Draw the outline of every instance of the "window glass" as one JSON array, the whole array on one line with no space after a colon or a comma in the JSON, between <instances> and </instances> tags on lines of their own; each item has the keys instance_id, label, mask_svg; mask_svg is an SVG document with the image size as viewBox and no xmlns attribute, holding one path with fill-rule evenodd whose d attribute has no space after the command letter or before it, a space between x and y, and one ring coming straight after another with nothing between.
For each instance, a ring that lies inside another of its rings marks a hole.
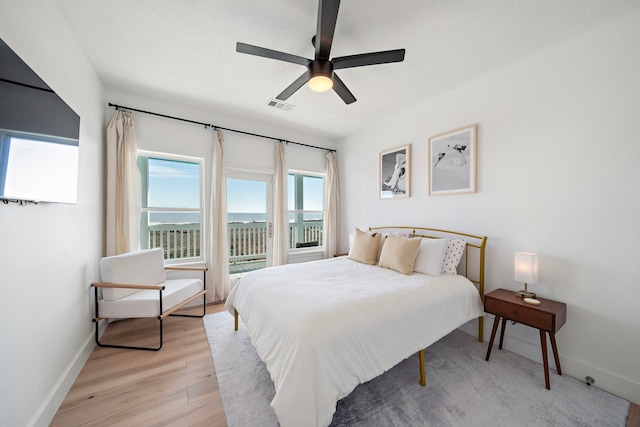
<instances>
[{"instance_id":1,"label":"window glass","mask_svg":"<svg viewBox=\"0 0 640 427\"><path fill-rule=\"evenodd\" d=\"M140 243L142 249L163 248L165 260L197 260L202 259L201 219L203 215L201 203L202 197L201 179L202 169L202 159L185 158L154 153L153 155L139 154L138 165L141 173L142 189L142 202Z\"/></svg>"},{"instance_id":2,"label":"window glass","mask_svg":"<svg viewBox=\"0 0 640 427\"><path fill-rule=\"evenodd\" d=\"M311 175L300 173L290 173L288 179L288 197L289 215L290 249L298 249L323 245L322 238L323 230L324 208L324 177L316 175Z\"/></svg>"},{"instance_id":3,"label":"window glass","mask_svg":"<svg viewBox=\"0 0 640 427\"><path fill-rule=\"evenodd\" d=\"M312 176L303 176L303 210L308 211L323 211L324 185L324 180L322 177Z\"/></svg>"},{"instance_id":4,"label":"window glass","mask_svg":"<svg viewBox=\"0 0 640 427\"><path fill-rule=\"evenodd\" d=\"M149 173L148 204L152 207L162 207L185 208L199 209L200 201L200 163L154 158L148 158L149 164Z\"/></svg>"}]
</instances>

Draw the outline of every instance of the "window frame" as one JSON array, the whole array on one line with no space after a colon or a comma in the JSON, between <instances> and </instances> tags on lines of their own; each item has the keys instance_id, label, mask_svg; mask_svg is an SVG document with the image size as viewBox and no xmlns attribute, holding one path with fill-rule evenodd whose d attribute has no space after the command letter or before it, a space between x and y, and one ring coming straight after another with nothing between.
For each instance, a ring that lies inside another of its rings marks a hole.
<instances>
[{"instance_id":1,"label":"window frame","mask_svg":"<svg viewBox=\"0 0 640 427\"><path fill-rule=\"evenodd\" d=\"M141 181L140 244L142 249L143 213L158 212L198 212L200 220L200 256L196 257L169 259L165 259L165 265L180 265L201 264L205 262L207 253L206 236L206 220L205 195L205 159L200 157L181 155L172 153L144 150L137 150L137 160L143 157L161 160L182 162L185 163L197 163L199 166L199 208L184 208L148 206L148 161L147 163L146 177L140 169ZM137 163L139 167L139 161Z\"/></svg>"},{"instance_id":2,"label":"window frame","mask_svg":"<svg viewBox=\"0 0 640 427\"><path fill-rule=\"evenodd\" d=\"M298 178L301 183L304 177L321 178L323 183L322 198L322 210L288 209L287 217L292 214L318 213L322 213L322 218L323 236L324 234L324 222L326 214L326 173L322 173L298 170L293 169L289 169L287 176L292 175L294 176L294 183ZM289 248L289 253L295 254L296 253L312 252L317 251L324 251L324 239L322 239L322 244L317 246L313 246L297 248ZM298 200L304 205L304 200L303 196L304 188L303 186L295 186L294 203L295 205ZM288 192L292 192L292 189L288 187ZM289 240L292 238L289 235Z\"/></svg>"}]
</instances>

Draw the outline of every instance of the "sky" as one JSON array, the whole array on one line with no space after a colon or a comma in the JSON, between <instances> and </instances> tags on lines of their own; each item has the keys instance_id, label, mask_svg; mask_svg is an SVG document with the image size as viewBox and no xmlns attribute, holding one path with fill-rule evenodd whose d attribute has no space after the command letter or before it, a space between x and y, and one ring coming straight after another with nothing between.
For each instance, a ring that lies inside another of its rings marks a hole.
<instances>
[{"instance_id":1,"label":"sky","mask_svg":"<svg viewBox=\"0 0 640 427\"><path fill-rule=\"evenodd\" d=\"M199 204L199 164L161 159L149 158L149 206L154 207L197 208ZM227 211L235 213L260 213L266 211L266 182L227 178ZM303 189L304 209L322 211L323 201L323 180L315 177L304 177ZM290 174L288 183L289 189L289 208L294 209L294 183L293 178Z\"/></svg>"},{"instance_id":2,"label":"sky","mask_svg":"<svg viewBox=\"0 0 640 427\"><path fill-rule=\"evenodd\" d=\"M148 202L150 207L193 208L199 208L199 187L200 180L199 173L200 165L196 163L153 158L149 158L149 197Z\"/></svg>"}]
</instances>

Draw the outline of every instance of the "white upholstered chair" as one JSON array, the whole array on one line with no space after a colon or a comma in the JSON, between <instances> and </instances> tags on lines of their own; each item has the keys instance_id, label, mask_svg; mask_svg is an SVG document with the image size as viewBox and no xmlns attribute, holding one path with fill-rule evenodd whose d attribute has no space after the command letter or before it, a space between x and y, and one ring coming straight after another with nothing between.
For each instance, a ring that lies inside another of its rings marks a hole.
<instances>
[{"instance_id":1,"label":"white upholstered chair","mask_svg":"<svg viewBox=\"0 0 640 427\"><path fill-rule=\"evenodd\" d=\"M190 278L166 279L166 270L189 270L206 271L207 267L165 267L163 250L159 248L101 258L100 263L101 282L91 284L95 291L95 315L94 322L96 323L95 338L97 345L104 347L111 347L144 350L159 350L163 344L163 336L162 323L164 318L170 315L193 317L203 317L206 311L204 295L207 291L203 273L203 280ZM155 347L140 347L100 343L99 335L99 321L106 319L141 318L154 317L159 320L159 345ZM198 297L203 297L203 308L202 315L182 315L173 313ZM100 288L103 295L97 294Z\"/></svg>"}]
</instances>

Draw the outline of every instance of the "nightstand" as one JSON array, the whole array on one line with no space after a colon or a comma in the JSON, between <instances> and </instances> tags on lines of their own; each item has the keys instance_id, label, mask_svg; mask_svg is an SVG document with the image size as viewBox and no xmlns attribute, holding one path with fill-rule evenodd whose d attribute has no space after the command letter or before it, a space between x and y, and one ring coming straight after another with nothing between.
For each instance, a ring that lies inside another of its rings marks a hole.
<instances>
[{"instance_id":1,"label":"nightstand","mask_svg":"<svg viewBox=\"0 0 640 427\"><path fill-rule=\"evenodd\" d=\"M532 305L526 303L512 291L501 289L497 289L485 295L485 312L495 315L493 327L485 361L489 360L498 325L502 318L499 349L502 349L506 321L510 320L538 329L540 336L546 389L550 390L549 370L548 366L546 333L549 334L553 353L558 375L562 375L555 338L555 333L566 323L566 304L548 299L538 298L540 305Z\"/></svg>"}]
</instances>

